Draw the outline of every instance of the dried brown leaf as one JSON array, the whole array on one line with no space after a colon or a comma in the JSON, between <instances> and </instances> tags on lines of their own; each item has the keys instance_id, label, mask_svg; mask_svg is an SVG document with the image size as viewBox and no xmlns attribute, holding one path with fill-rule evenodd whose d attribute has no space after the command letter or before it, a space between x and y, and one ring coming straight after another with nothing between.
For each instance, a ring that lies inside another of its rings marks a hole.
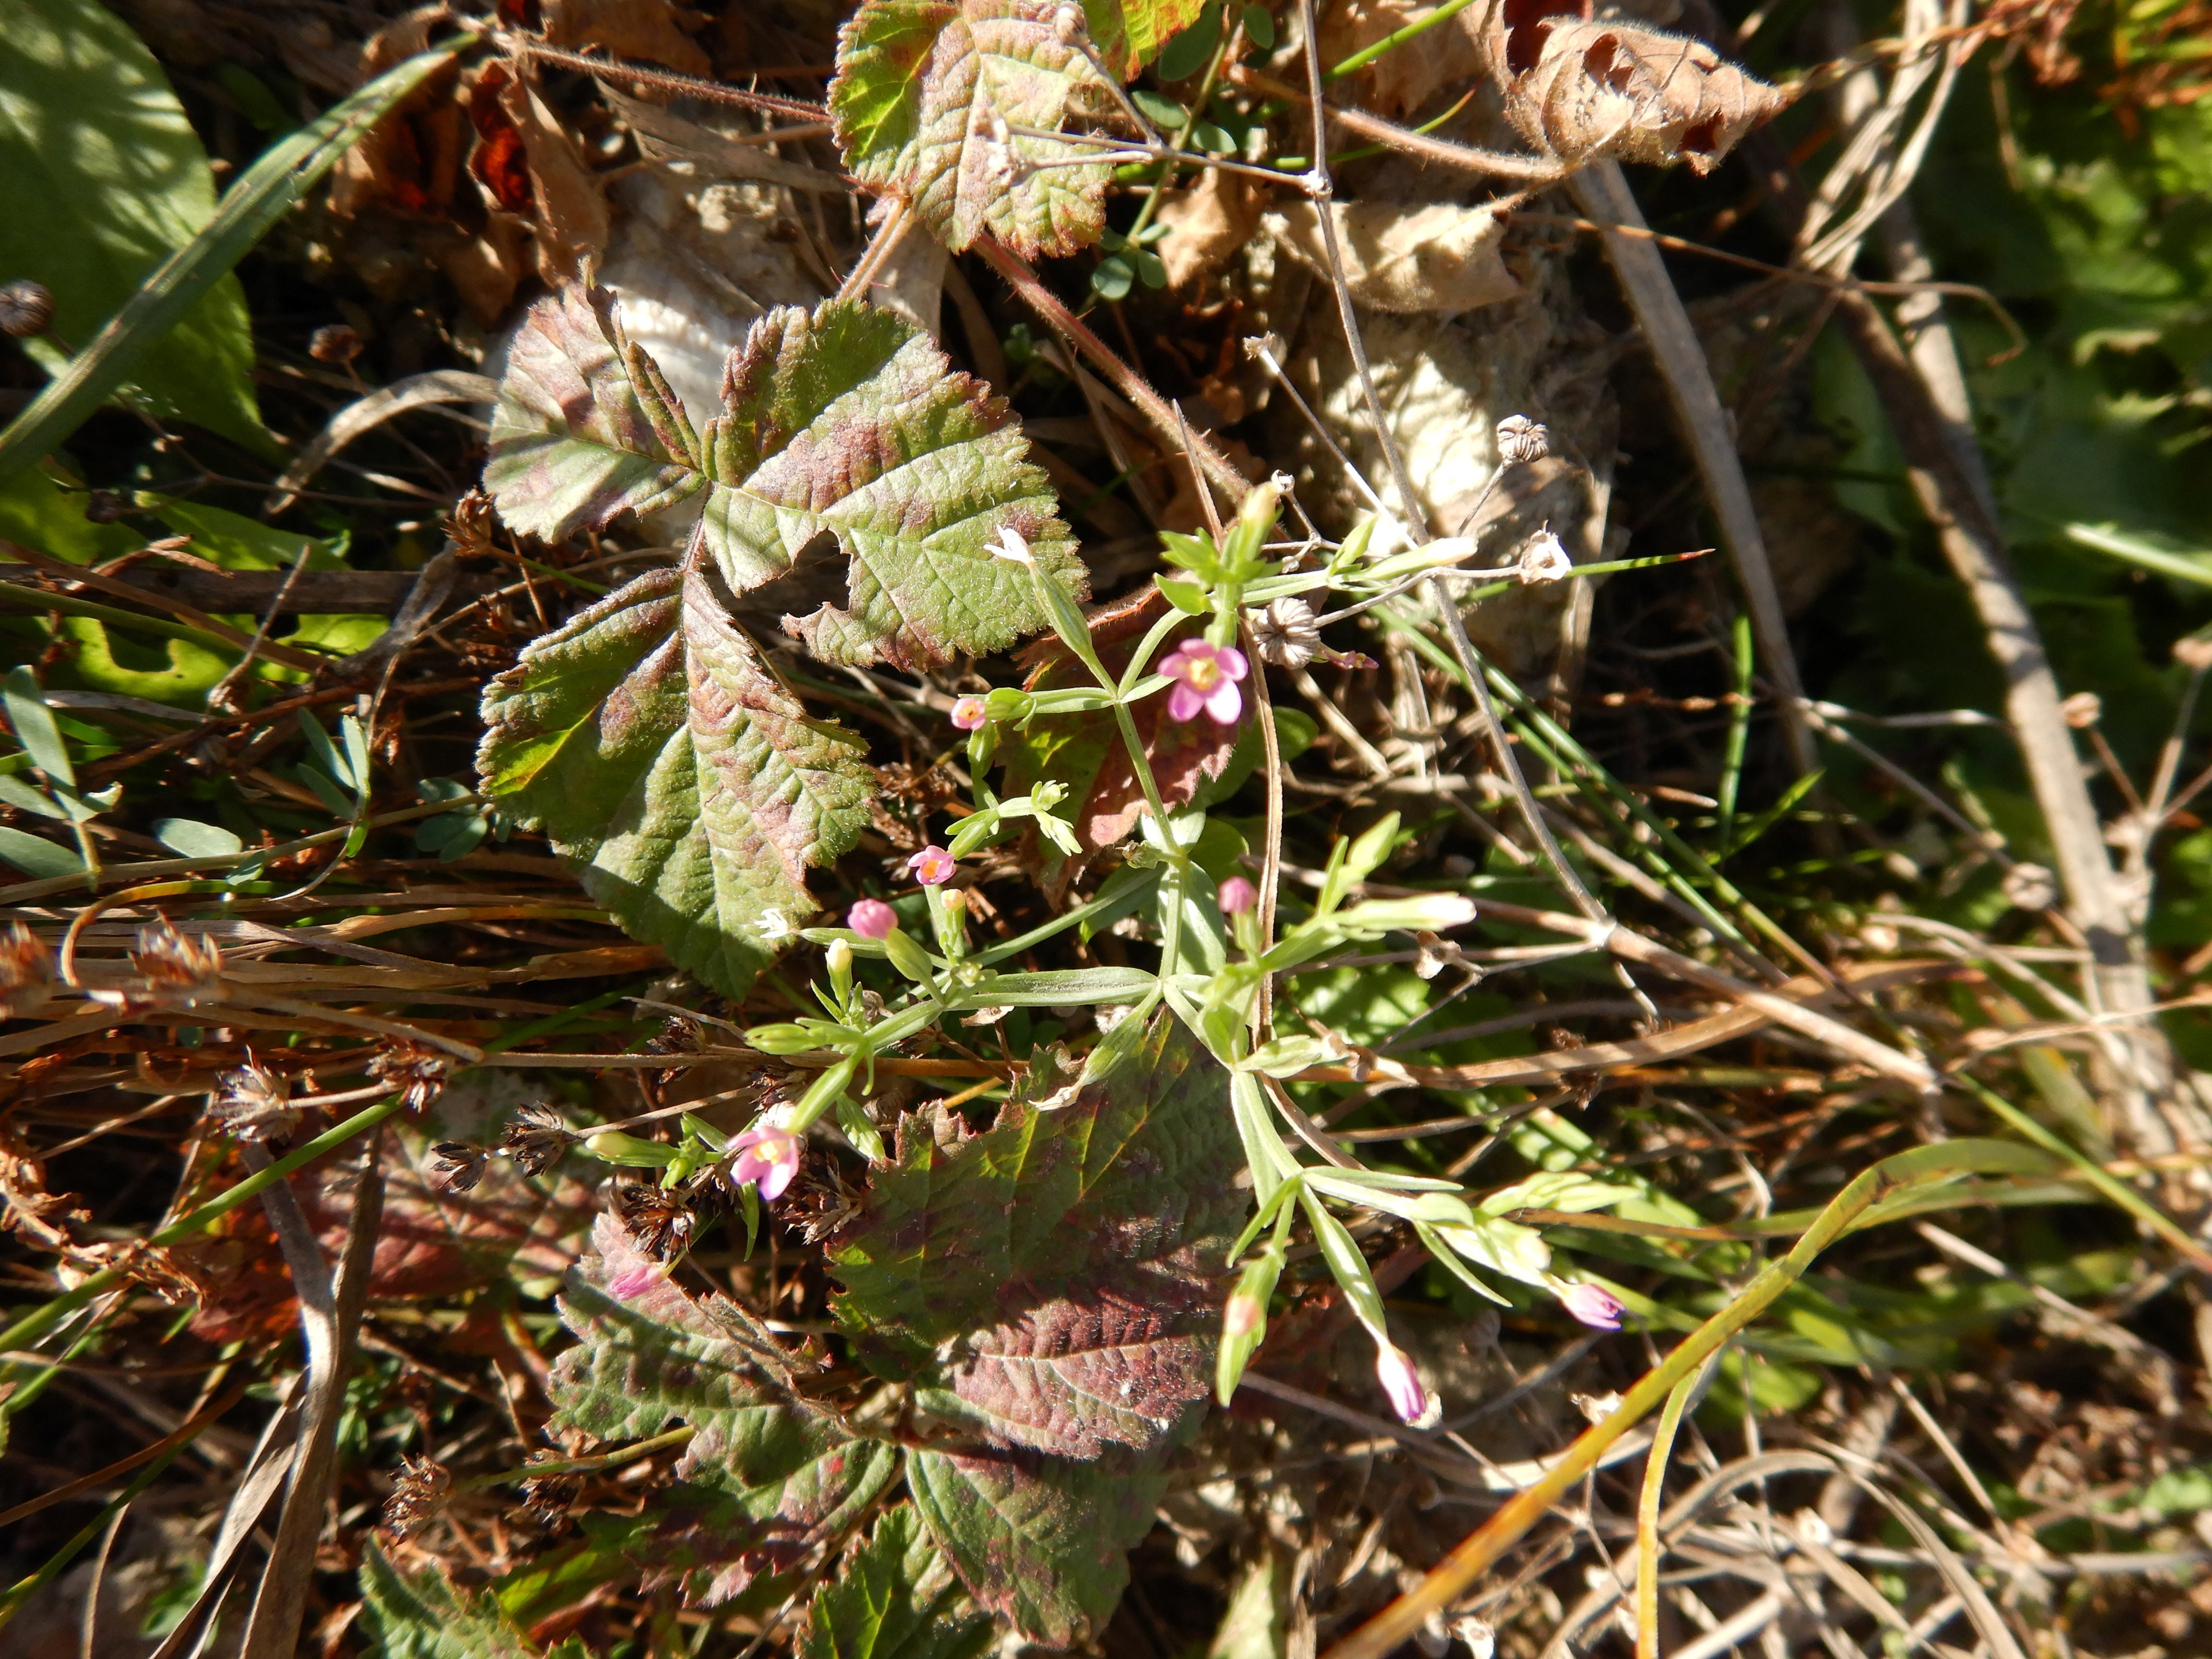
<instances>
[{"instance_id":1,"label":"dried brown leaf","mask_svg":"<svg viewBox=\"0 0 2212 1659\"><path fill-rule=\"evenodd\" d=\"M705 78L712 76L713 65L706 52L690 37L707 25L703 15L665 0L543 0L541 9L545 36L553 44L577 50L598 47L614 58L649 62L684 74Z\"/></svg>"},{"instance_id":2,"label":"dried brown leaf","mask_svg":"<svg viewBox=\"0 0 2212 1659\"><path fill-rule=\"evenodd\" d=\"M1494 210L1442 203L1416 207L1399 202L1331 203L1338 255L1352 297L1361 306L1386 312L1455 313L1519 297L1522 285L1504 266L1499 253L1507 221ZM1317 270L1328 270L1328 252L1316 206L1311 203L1294 200L1266 215L1261 222L1284 248Z\"/></svg>"}]
</instances>

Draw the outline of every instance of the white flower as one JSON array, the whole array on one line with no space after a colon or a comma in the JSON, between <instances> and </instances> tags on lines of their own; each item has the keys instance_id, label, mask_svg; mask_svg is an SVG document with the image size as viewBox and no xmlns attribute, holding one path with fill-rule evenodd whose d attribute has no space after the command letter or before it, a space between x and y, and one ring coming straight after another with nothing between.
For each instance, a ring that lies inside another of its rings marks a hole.
<instances>
[{"instance_id":1,"label":"white flower","mask_svg":"<svg viewBox=\"0 0 2212 1659\"><path fill-rule=\"evenodd\" d=\"M1000 542L989 549L995 556L1024 566L1034 566L1034 557L1024 538L1010 526L1001 527Z\"/></svg>"},{"instance_id":2,"label":"white flower","mask_svg":"<svg viewBox=\"0 0 2212 1659\"><path fill-rule=\"evenodd\" d=\"M1543 584L1562 580L1572 573L1573 562L1558 537L1547 530L1539 534L1525 549L1516 571L1519 580L1525 585Z\"/></svg>"},{"instance_id":3,"label":"white flower","mask_svg":"<svg viewBox=\"0 0 2212 1659\"><path fill-rule=\"evenodd\" d=\"M772 942L781 941L791 937L794 931L780 909L769 907L763 911L756 924L757 931L763 940Z\"/></svg>"}]
</instances>

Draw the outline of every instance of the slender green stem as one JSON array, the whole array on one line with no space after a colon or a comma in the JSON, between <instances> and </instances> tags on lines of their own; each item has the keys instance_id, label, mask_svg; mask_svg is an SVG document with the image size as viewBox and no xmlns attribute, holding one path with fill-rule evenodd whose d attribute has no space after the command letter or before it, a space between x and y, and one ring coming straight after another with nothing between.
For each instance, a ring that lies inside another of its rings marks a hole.
<instances>
[{"instance_id":1,"label":"slender green stem","mask_svg":"<svg viewBox=\"0 0 2212 1659\"><path fill-rule=\"evenodd\" d=\"M1637 1522L1636 1659L1658 1659L1658 1584L1661 1555L1658 1529L1665 1476L1681 1419L1706 1373L1710 1361L1678 1382L1667 1396L1646 1460L1644 1477L1639 1492Z\"/></svg>"},{"instance_id":2,"label":"slender green stem","mask_svg":"<svg viewBox=\"0 0 2212 1659\"><path fill-rule=\"evenodd\" d=\"M112 1518L146 1490L180 1455L185 1446L181 1442L147 1464L126 1487L35 1571L0 1595L0 1628L3 1628L32 1597L53 1581Z\"/></svg>"},{"instance_id":3,"label":"slender green stem","mask_svg":"<svg viewBox=\"0 0 2212 1659\"><path fill-rule=\"evenodd\" d=\"M1212 54L1191 108L1190 117L1168 140L1171 156L1164 162L1161 176L1142 205L1127 236L1133 245L1142 231L1147 228L1174 179L1180 157L1186 149L1210 100L1227 53L1241 28L1241 24L1224 21L1222 34Z\"/></svg>"},{"instance_id":4,"label":"slender green stem","mask_svg":"<svg viewBox=\"0 0 2212 1659\"><path fill-rule=\"evenodd\" d=\"M1730 711L1730 721L1717 797L1715 863L1726 860L1732 852L1740 786L1747 745L1755 659L1753 638L1748 612L1739 611L1734 622L1734 642L1736 667L1736 699Z\"/></svg>"},{"instance_id":5,"label":"slender green stem","mask_svg":"<svg viewBox=\"0 0 2212 1659\"><path fill-rule=\"evenodd\" d=\"M1908 1184L1952 1177L1972 1164L1960 1159L1951 1143L1938 1143L1885 1158L1862 1173L1838 1194L1786 1257L1772 1264L1631 1389L1611 1413L1577 1438L1543 1479L1514 1496L1450 1553L1422 1582L1330 1650L1325 1659L1382 1659L1412 1638L1429 1617L1458 1599L1590 1471L1606 1451L1770 1305L1875 1202Z\"/></svg>"},{"instance_id":6,"label":"slender green stem","mask_svg":"<svg viewBox=\"0 0 2212 1659\"><path fill-rule=\"evenodd\" d=\"M696 1436L696 1427L686 1425L614 1451L592 1456L532 1464L474 1476L455 1484L454 1492L480 1489L511 1482L568 1474L592 1473L626 1465L666 1449L684 1444Z\"/></svg>"},{"instance_id":7,"label":"slender green stem","mask_svg":"<svg viewBox=\"0 0 2212 1659\"><path fill-rule=\"evenodd\" d=\"M1351 75L1389 52L1452 18L1471 3L1474 0L1447 0L1431 14L1364 47L1324 72L1323 80L1333 82Z\"/></svg>"},{"instance_id":8,"label":"slender green stem","mask_svg":"<svg viewBox=\"0 0 2212 1659\"><path fill-rule=\"evenodd\" d=\"M158 1249L183 1243L283 1179L383 1121L400 1109L404 1101L397 1097L370 1107L292 1151L264 1170L251 1175L144 1242ZM95 1273L53 1299L27 1314L0 1333L0 1352L24 1349L39 1340L72 1311L125 1281L126 1274L112 1268Z\"/></svg>"}]
</instances>

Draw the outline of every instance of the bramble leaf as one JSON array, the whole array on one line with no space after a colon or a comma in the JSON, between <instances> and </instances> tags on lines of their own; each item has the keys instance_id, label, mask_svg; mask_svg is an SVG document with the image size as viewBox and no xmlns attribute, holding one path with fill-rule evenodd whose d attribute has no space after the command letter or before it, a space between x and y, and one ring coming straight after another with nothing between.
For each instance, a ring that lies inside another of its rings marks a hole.
<instances>
[{"instance_id":1,"label":"bramble leaf","mask_svg":"<svg viewBox=\"0 0 2212 1659\"><path fill-rule=\"evenodd\" d=\"M967 1659L991 1644L990 1621L976 1615L912 1505L902 1504L882 1515L867 1539L815 1593L798 1651L803 1659Z\"/></svg>"},{"instance_id":2,"label":"bramble leaf","mask_svg":"<svg viewBox=\"0 0 2212 1659\"><path fill-rule=\"evenodd\" d=\"M859 1215L830 1242L830 1266L845 1286L834 1308L869 1364L916 1381L918 1402L999 1446L1033 1448L1063 1457L1097 1458L1111 1447L1153 1448L1173 1437L1210 1391L1217 1305L1210 1284L1245 1203L1218 1177L1238 1156L1224 1074L1175 1021L1163 1018L1121 1066L1053 1111L1014 1102L988 1133L959 1139L956 1121L901 1120L896 1164L878 1175Z\"/></svg>"},{"instance_id":3,"label":"bramble leaf","mask_svg":"<svg viewBox=\"0 0 2212 1659\"><path fill-rule=\"evenodd\" d=\"M664 1496L646 1561L683 1585L688 1602L711 1606L741 1592L758 1571L787 1567L848 1528L891 1481L898 1462L892 1446L852 1435L834 1415L801 1399L788 1388L793 1358L728 1302L699 1302L663 1277L623 1297L612 1286L645 1265L613 1218L602 1215L594 1228L599 1253L572 1272L560 1311L580 1341L556 1362L550 1386L556 1422L608 1440L651 1437L681 1421L696 1430L675 1471L682 1485Z\"/></svg>"},{"instance_id":4,"label":"bramble leaf","mask_svg":"<svg viewBox=\"0 0 2212 1659\"><path fill-rule=\"evenodd\" d=\"M841 31L830 101L840 153L856 178L908 200L933 233L957 252L988 234L1027 257L1065 257L1097 240L1104 227L1103 195L1111 171L1104 163L1084 161L1084 148L1033 133L1059 131L1075 102L1106 107L1103 79L1088 57L1054 33L1057 0L866 0ZM1093 27L1107 17L1127 50L1135 40L1115 0L1092 0ZM1138 6L1146 21L1161 7Z\"/></svg>"},{"instance_id":5,"label":"bramble leaf","mask_svg":"<svg viewBox=\"0 0 2212 1659\"><path fill-rule=\"evenodd\" d=\"M850 557L846 607L826 605L784 624L823 660L858 665L886 659L905 667L935 665L958 652L996 652L1050 622L1027 569L989 550L1005 531L1024 538L1045 575L1081 597L1085 577L1051 489L1005 402L950 364L927 335L893 313L850 301L775 310L758 321L726 366L720 410L696 433L648 355L625 338L612 301L574 289L533 307L503 378L484 481L508 526L551 540L607 526L623 512L658 512L704 489L702 544L732 592L746 592L793 572L803 551L830 542Z\"/></svg>"},{"instance_id":6,"label":"bramble leaf","mask_svg":"<svg viewBox=\"0 0 2212 1659\"><path fill-rule=\"evenodd\" d=\"M664 945L675 963L729 995L740 994L799 920L815 908L804 873L849 849L865 823L874 779L852 735L832 722L816 721L770 672L699 570L651 573L596 604L526 649L518 665L486 685L479 766L484 791L520 822L544 828L562 853L581 862L584 885L633 936Z\"/></svg>"},{"instance_id":7,"label":"bramble leaf","mask_svg":"<svg viewBox=\"0 0 2212 1659\"><path fill-rule=\"evenodd\" d=\"M540 1650L513 1627L489 1595L472 1595L456 1588L436 1565L413 1577L404 1577L373 1543L364 1553L360 1577L372 1659L539 1659ZM586 1659L581 1643L573 1638L562 1644L547 1659Z\"/></svg>"},{"instance_id":8,"label":"bramble leaf","mask_svg":"<svg viewBox=\"0 0 2212 1659\"><path fill-rule=\"evenodd\" d=\"M704 487L694 436L680 405L642 349L626 340L611 295L572 287L534 303L513 342L493 420L484 483L508 526L555 542L584 529L603 530L623 511L646 514L666 508Z\"/></svg>"},{"instance_id":9,"label":"bramble leaf","mask_svg":"<svg viewBox=\"0 0 2212 1659\"><path fill-rule=\"evenodd\" d=\"M967 1455L916 1449L908 1455L908 1482L917 1508L978 1603L1012 1622L1029 1638L1054 1648L1073 1647L1110 1615L1127 1580L1127 1551L1146 1534L1166 1487L1164 1447L1148 1454L1120 1453L1087 1464L1018 1449Z\"/></svg>"}]
</instances>

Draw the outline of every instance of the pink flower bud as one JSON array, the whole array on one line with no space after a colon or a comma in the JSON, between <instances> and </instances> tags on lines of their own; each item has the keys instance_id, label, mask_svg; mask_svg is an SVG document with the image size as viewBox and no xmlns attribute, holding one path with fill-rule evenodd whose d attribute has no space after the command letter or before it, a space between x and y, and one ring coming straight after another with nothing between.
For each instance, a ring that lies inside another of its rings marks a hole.
<instances>
[{"instance_id":1,"label":"pink flower bud","mask_svg":"<svg viewBox=\"0 0 2212 1659\"><path fill-rule=\"evenodd\" d=\"M1225 915L1237 915L1251 910L1257 902L1257 892L1252 883L1241 876L1231 876L1220 884L1218 895L1218 908Z\"/></svg>"},{"instance_id":2,"label":"pink flower bud","mask_svg":"<svg viewBox=\"0 0 2212 1659\"><path fill-rule=\"evenodd\" d=\"M1264 1311L1257 1297L1240 1291L1231 1296L1224 1310L1224 1336L1231 1340L1249 1335L1264 1327Z\"/></svg>"},{"instance_id":3,"label":"pink flower bud","mask_svg":"<svg viewBox=\"0 0 2212 1659\"><path fill-rule=\"evenodd\" d=\"M988 720L987 705L984 698L973 695L959 697L954 703L950 714L951 722L956 728L964 731L974 731L983 726Z\"/></svg>"},{"instance_id":4,"label":"pink flower bud","mask_svg":"<svg viewBox=\"0 0 2212 1659\"><path fill-rule=\"evenodd\" d=\"M1419 1424L1428 1413L1429 1401L1425 1389L1407 1355L1390 1343L1378 1339L1377 1375L1395 1413L1408 1425Z\"/></svg>"},{"instance_id":5,"label":"pink flower bud","mask_svg":"<svg viewBox=\"0 0 2212 1659\"><path fill-rule=\"evenodd\" d=\"M884 901L869 898L860 900L851 907L847 918L848 927L864 938L878 940L886 938L899 924L894 908Z\"/></svg>"},{"instance_id":6,"label":"pink flower bud","mask_svg":"<svg viewBox=\"0 0 2212 1659\"><path fill-rule=\"evenodd\" d=\"M1562 1306L1577 1321L1594 1328L1610 1330L1619 1329L1625 1305L1605 1287L1593 1283L1581 1282L1561 1285L1554 1291Z\"/></svg>"},{"instance_id":7,"label":"pink flower bud","mask_svg":"<svg viewBox=\"0 0 2212 1659\"><path fill-rule=\"evenodd\" d=\"M908 865L916 881L924 885L939 885L950 879L955 871L956 862L953 855L943 848L932 845L924 848L908 860Z\"/></svg>"}]
</instances>

